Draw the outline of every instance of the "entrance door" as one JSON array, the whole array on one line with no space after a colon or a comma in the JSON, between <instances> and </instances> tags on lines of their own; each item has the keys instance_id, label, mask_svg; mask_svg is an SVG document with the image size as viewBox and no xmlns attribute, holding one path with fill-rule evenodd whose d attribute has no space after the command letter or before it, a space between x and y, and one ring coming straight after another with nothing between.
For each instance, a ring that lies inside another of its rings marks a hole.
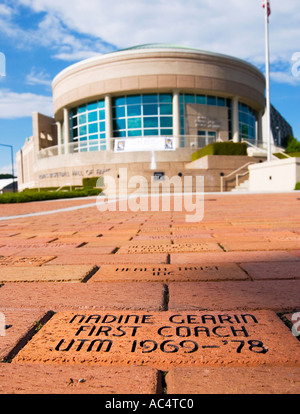
<instances>
[{"instance_id":1,"label":"entrance door","mask_svg":"<svg viewBox=\"0 0 300 414\"><path fill-rule=\"evenodd\" d=\"M201 130L199 131L198 132L198 148L201 148L211 143L216 142L217 138L217 132L215 131Z\"/></svg>"}]
</instances>

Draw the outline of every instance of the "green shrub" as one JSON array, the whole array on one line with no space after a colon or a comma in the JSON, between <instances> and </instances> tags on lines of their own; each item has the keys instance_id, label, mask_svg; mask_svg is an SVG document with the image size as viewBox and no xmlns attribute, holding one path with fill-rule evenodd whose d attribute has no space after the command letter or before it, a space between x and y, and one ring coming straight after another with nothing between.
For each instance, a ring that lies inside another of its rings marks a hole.
<instances>
[{"instance_id":1,"label":"green shrub","mask_svg":"<svg viewBox=\"0 0 300 414\"><path fill-rule=\"evenodd\" d=\"M71 198L82 197L95 196L101 193L103 189L84 189L82 190L76 190L67 192L63 191L55 191L51 192L47 191L26 191L18 193L10 193L0 194L0 204L19 203L25 203L29 202L50 200Z\"/></svg>"},{"instance_id":2,"label":"green shrub","mask_svg":"<svg viewBox=\"0 0 300 414\"><path fill-rule=\"evenodd\" d=\"M300 190L300 182L298 182L295 187L295 190Z\"/></svg>"},{"instance_id":3,"label":"green shrub","mask_svg":"<svg viewBox=\"0 0 300 414\"><path fill-rule=\"evenodd\" d=\"M192 154L192 161L194 161L198 159L207 155L232 155L247 156L247 144L245 143L235 143L231 141L227 142L219 142L210 144Z\"/></svg>"},{"instance_id":4,"label":"green shrub","mask_svg":"<svg viewBox=\"0 0 300 414\"><path fill-rule=\"evenodd\" d=\"M288 139L286 149L286 153L292 153L299 152L300 150L300 142L295 138L291 136Z\"/></svg>"},{"instance_id":5,"label":"green shrub","mask_svg":"<svg viewBox=\"0 0 300 414\"><path fill-rule=\"evenodd\" d=\"M83 186L83 188L96 188L98 179L104 178L102 177L92 177L90 178L83 178L82 182ZM103 186L104 186L104 181L102 185L102 181L104 180L100 180L100 184Z\"/></svg>"}]
</instances>

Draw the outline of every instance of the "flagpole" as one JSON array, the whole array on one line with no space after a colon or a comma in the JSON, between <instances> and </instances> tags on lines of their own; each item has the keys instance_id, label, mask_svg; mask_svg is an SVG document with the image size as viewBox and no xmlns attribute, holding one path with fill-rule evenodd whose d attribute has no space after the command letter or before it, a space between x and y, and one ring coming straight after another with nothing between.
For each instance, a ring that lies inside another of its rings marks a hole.
<instances>
[{"instance_id":1,"label":"flagpole","mask_svg":"<svg viewBox=\"0 0 300 414\"><path fill-rule=\"evenodd\" d=\"M266 105L267 127L267 141L268 151L267 149L268 157L268 161L271 161L272 156L271 153L271 115L270 92L270 67L269 38L269 17L267 1L265 1L265 45L266 59L265 57L266 63Z\"/></svg>"}]
</instances>

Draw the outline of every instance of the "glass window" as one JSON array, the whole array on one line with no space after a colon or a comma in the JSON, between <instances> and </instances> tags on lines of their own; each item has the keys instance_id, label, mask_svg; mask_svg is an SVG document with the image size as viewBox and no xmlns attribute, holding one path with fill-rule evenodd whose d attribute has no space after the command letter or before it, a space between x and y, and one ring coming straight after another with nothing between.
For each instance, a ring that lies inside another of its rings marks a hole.
<instances>
[{"instance_id":1,"label":"glass window","mask_svg":"<svg viewBox=\"0 0 300 414\"><path fill-rule=\"evenodd\" d=\"M87 106L87 110L90 111L97 110L98 104L97 102L91 102L93 103L89 103Z\"/></svg>"},{"instance_id":2,"label":"glass window","mask_svg":"<svg viewBox=\"0 0 300 414\"><path fill-rule=\"evenodd\" d=\"M125 107L116 107L115 109L114 107L113 116L115 118L120 118L125 117Z\"/></svg>"},{"instance_id":3,"label":"glass window","mask_svg":"<svg viewBox=\"0 0 300 414\"><path fill-rule=\"evenodd\" d=\"M188 103L195 103L195 95L190 94L186 94L185 97L185 101L186 105Z\"/></svg>"},{"instance_id":4,"label":"glass window","mask_svg":"<svg viewBox=\"0 0 300 414\"><path fill-rule=\"evenodd\" d=\"M127 111L127 116L129 117L133 116L137 116L141 115L141 106L139 105L131 105L133 106L128 106Z\"/></svg>"},{"instance_id":5,"label":"glass window","mask_svg":"<svg viewBox=\"0 0 300 414\"><path fill-rule=\"evenodd\" d=\"M84 114L85 115L80 115L79 118L79 124L85 124L86 122L86 115Z\"/></svg>"},{"instance_id":6,"label":"glass window","mask_svg":"<svg viewBox=\"0 0 300 414\"><path fill-rule=\"evenodd\" d=\"M98 113L96 111L88 113L88 122L94 122L98 120Z\"/></svg>"},{"instance_id":7,"label":"glass window","mask_svg":"<svg viewBox=\"0 0 300 414\"><path fill-rule=\"evenodd\" d=\"M98 108L101 109L105 109L105 100L102 100L98 102Z\"/></svg>"},{"instance_id":8,"label":"glass window","mask_svg":"<svg viewBox=\"0 0 300 414\"><path fill-rule=\"evenodd\" d=\"M126 103L125 97L119 97L117 98L113 98L112 102L113 106L124 106Z\"/></svg>"},{"instance_id":9,"label":"glass window","mask_svg":"<svg viewBox=\"0 0 300 414\"><path fill-rule=\"evenodd\" d=\"M209 105L216 106L217 103L216 98L217 97L211 96L207 96L207 104Z\"/></svg>"},{"instance_id":10,"label":"glass window","mask_svg":"<svg viewBox=\"0 0 300 414\"><path fill-rule=\"evenodd\" d=\"M149 105L144 105L143 108L143 114L146 115L157 115L158 113L158 107L159 106L155 105L147 104Z\"/></svg>"},{"instance_id":11,"label":"glass window","mask_svg":"<svg viewBox=\"0 0 300 414\"><path fill-rule=\"evenodd\" d=\"M158 127L158 117L148 117L144 118L144 128L151 128Z\"/></svg>"},{"instance_id":12,"label":"glass window","mask_svg":"<svg viewBox=\"0 0 300 414\"><path fill-rule=\"evenodd\" d=\"M196 98L196 103L199 104L206 105L207 101L206 96L204 95L197 95Z\"/></svg>"},{"instance_id":13,"label":"glass window","mask_svg":"<svg viewBox=\"0 0 300 414\"><path fill-rule=\"evenodd\" d=\"M127 121L128 129L142 128L141 127L141 118L128 118Z\"/></svg>"},{"instance_id":14,"label":"glass window","mask_svg":"<svg viewBox=\"0 0 300 414\"><path fill-rule=\"evenodd\" d=\"M99 113L99 119L101 120L105 120L105 111L104 110L100 110Z\"/></svg>"},{"instance_id":15,"label":"glass window","mask_svg":"<svg viewBox=\"0 0 300 414\"><path fill-rule=\"evenodd\" d=\"M81 114L85 112L86 112L86 105L81 105L83 106L79 106L78 109L78 113Z\"/></svg>"},{"instance_id":16,"label":"glass window","mask_svg":"<svg viewBox=\"0 0 300 414\"><path fill-rule=\"evenodd\" d=\"M116 130L121 130L126 129L126 123L125 119L118 119L113 121L113 129Z\"/></svg>"},{"instance_id":17,"label":"glass window","mask_svg":"<svg viewBox=\"0 0 300 414\"><path fill-rule=\"evenodd\" d=\"M158 95L143 95L143 103L157 103L158 101Z\"/></svg>"},{"instance_id":18,"label":"glass window","mask_svg":"<svg viewBox=\"0 0 300 414\"><path fill-rule=\"evenodd\" d=\"M137 104L141 104L141 96L139 95L135 95L137 96L127 96L127 105Z\"/></svg>"},{"instance_id":19,"label":"glass window","mask_svg":"<svg viewBox=\"0 0 300 414\"><path fill-rule=\"evenodd\" d=\"M88 127L89 134L97 133L98 131L98 124L96 123L92 123L94 124L89 124Z\"/></svg>"},{"instance_id":20,"label":"glass window","mask_svg":"<svg viewBox=\"0 0 300 414\"><path fill-rule=\"evenodd\" d=\"M144 130L144 136L157 136L158 134L158 129L148 129Z\"/></svg>"},{"instance_id":21,"label":"glass window","mask_svg":"<svg viewBox=\"0 0 300 414\"><path fill-rule=\"evenodd\" d=\"M173 129L161 129L161 135L166 136L174 135L173 134Z\"/></svg>"},{"instance_id":22,"label":"glass window","mask_svg":"<svg viewBox=\"0 0 300 414\"><path fill-rule=\"evenodd\" d=\"M160 104L160 114L163 115L172 115L173 109L172 105L168 104Z\"/></svg>"},{"instance_id":23,"label":"glass window","mask_svg":"<svg viewBox=\"0 0 300 414\"><path fill-rule=\"evenodd\" d=\"M159 102L162 103L172 103L173 98L171 94L160 94L159 97Z\"/></svg>"},{"instance_id":24,"label":"glass window","mask_svg":"<svg viewBox=\"0 0 300 414\"><path fill-rule=\"evenodd\" d=\"M128 131L128 137L133 137L140 136L142 135L142 131L140 130L132 130Z\"/></svg>"},{"instance_id":25,"label":"glass window","mask_svg":"<svg viewBox=\"0 0 300 414\"><path fill-rule=\"evenodd\" d=\"M104 132L105 130L105 122L100 122L99 124L99 128L100 132Z\"/></svg>"},{"instance_id":26,"label":"glass window","mask_svg":"<svg viewBox=\"0 0 300 414\"><path fill-rule=\"evenodd\" d=\"M173 121L172 117L161 117L160 120L160 126L163 128L168 127L172 127L173 125Z\"/></svg>"},{"instance_id":27,"label":"glass window","mask_svg":"<svg viewBox=\"0 0 300 414\"><path fill-rule=\"evenodd\" d=\"M88 134L87 133L87 127L86 125L84 126L80 126L79 129L79 134L80 136Z\"/></svg>"}]
</instances>

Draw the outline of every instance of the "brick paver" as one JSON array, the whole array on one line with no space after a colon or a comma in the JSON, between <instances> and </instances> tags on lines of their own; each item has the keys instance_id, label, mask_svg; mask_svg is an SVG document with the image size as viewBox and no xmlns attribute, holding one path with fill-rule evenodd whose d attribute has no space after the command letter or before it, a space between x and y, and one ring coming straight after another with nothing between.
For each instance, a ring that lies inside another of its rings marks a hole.
<instances>
[{"instance_id":1,"label":"brick paver","mask_svg":"<svg viewBox=\"0 0 300 414\"><path fill-rule=\"evenodd\" d=\"M145 212L119 211L100 213L92 204L96 199L73 200L0 206L0 217L6 217L86 206L81 209L40 216L29 216L0 221L0 356L5 362L0 362L0 393L67 393L128 394L285 393L300 393L300 295L300 202L298 193L277 194L205 195L205 218L199 223L186 223L185 212L171 211ZM70 322L76 315L76 323ZM1 326L4 317L6 326Z\"/></svg>"}]
</instances>

